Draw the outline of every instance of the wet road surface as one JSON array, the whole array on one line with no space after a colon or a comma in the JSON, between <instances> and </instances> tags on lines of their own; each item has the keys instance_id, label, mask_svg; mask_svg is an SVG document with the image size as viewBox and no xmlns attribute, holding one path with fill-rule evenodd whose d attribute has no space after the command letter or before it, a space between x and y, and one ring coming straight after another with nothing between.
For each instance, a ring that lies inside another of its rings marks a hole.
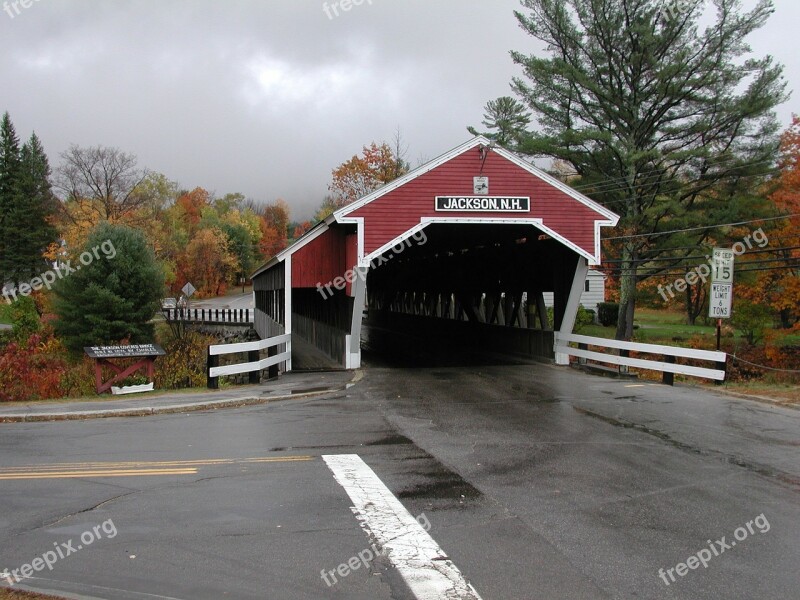
<instances>
[{"instance_id":1,"label":"wet road surface","mask_svg":"<svg viewBox=\"0 0 800 600\"><path fill-rule=\"evenodd\" d=\"M609 380L546 365L479 365L400 368L374 360L360 384L331 396L207 413L83 422L0 424L0 569L17 569L55 547L111 521L116 532L113 538L100 529L92 542L23 582L33 588L71 592L81 597L129 600L149 598L403 599L415 597L390 557L366 554L373 543L350 508L355 504L322 457L357 454L409 514L430 525L427 534L483 599L594 598L795 598L798 582L800 518L800 413L698 390ZM695 568L680 565L708 550L710 558ZM33 476L69 472L69 477Z\"/></svg>"}]
</instances>

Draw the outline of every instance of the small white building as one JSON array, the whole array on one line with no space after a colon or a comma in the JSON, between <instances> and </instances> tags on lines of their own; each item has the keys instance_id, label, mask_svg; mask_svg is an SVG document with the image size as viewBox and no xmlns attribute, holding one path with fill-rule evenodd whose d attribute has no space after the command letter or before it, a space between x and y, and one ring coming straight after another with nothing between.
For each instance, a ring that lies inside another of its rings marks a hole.
<instances>
[{"instance_id":1,"label":"small white building","mask_svg":"<svg viewBox=\"0 0 800 600\"><path fill-rule=\"evenodd\" d=\"M602 302L605 302L605 282L606 276L602 273L593 269L589 269L584 285L584 290L581 296L580 303L586 309L595 311L595 315L597 315L597 305ZM545 292L543 295L546 307L553 307L553 292Z\"/></svg>"}]
</instances>

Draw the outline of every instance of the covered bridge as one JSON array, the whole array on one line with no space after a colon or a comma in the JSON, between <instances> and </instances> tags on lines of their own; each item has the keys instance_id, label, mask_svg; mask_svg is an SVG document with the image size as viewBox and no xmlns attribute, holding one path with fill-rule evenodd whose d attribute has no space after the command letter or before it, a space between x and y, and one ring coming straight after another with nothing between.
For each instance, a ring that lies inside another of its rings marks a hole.
<instances>
[{"instance_id":1,"label":"covered bridge","mask_svg":"<svg viewBox=\"0 0 800 600\"><path fill-rule=\"evenodd\" d=\"M262 339L288 333L305 339L347 369L360 367L362 326L366 312L370 328L412 336L422 344L446 338L484 351L564 361L554 355L554 331L571 332L589 266L601 264L601 227L617 225L618 216L514 154L479 136L336 212L258 270L253 276L256 310L255 327ZM543 293L553 293L552 319L547 316Z\"/></svg>"}]
</instances>

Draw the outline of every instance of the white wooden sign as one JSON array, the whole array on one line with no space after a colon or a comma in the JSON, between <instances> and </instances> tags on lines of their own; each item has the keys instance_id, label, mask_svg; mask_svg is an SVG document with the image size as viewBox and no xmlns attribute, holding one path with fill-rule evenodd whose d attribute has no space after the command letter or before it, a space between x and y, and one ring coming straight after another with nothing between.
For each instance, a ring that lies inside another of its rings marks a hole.
<instances>
[{"instance_id":1,"label":"white wooden sign","mask_svg":"<svg viewBox=\"0 0 800 600\"><path fill-rule=\"evenodd\" d=\"M733 285L729 283L711 283L711 293L709 301L709 317L717 319L724 318L726 319L731 317L731 313L733 292L732 293Z\"/></svg>"},{"instance_id":2,"label":"white wooden sign","mask_svg":"<svg viewBox=\"0 0 800 600\"><path fill-rule=\"evenodd\" d=\"M713 252L711 289L709 301L709 317L717 319L731 319L733 293L734 253L732 249L715 248Z\"/></svg>"},{"instance_id":3,"label":"white wooden sign","mask_svg":"<svg viewBox=\"0 0 800 600\"><path fill-rule=\"evenodd\" d=\"M726 283L733 284L734 257L735 257L733 250L727 249L715 248L713 251L713 260L712 283Z\"/></svg>"}]
</instances>

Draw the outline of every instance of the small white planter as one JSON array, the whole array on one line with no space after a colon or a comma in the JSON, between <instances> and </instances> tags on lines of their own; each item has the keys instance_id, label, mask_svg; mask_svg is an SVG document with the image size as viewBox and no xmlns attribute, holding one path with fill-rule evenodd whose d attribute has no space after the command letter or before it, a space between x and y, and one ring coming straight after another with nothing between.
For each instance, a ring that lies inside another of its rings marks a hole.
<instances>
[{"instance_id":1,"label":"small white planter","mask_svg":"<svg viewBox=\"0 0 800 600\"><path fill-rule=\"evenodd\" d=\"M113 395L118 395L138 393L153 391L155 385L151 382L152 383L138 385L118 387L112 386L111 389Z\"/></svg>"}]
</instances>

